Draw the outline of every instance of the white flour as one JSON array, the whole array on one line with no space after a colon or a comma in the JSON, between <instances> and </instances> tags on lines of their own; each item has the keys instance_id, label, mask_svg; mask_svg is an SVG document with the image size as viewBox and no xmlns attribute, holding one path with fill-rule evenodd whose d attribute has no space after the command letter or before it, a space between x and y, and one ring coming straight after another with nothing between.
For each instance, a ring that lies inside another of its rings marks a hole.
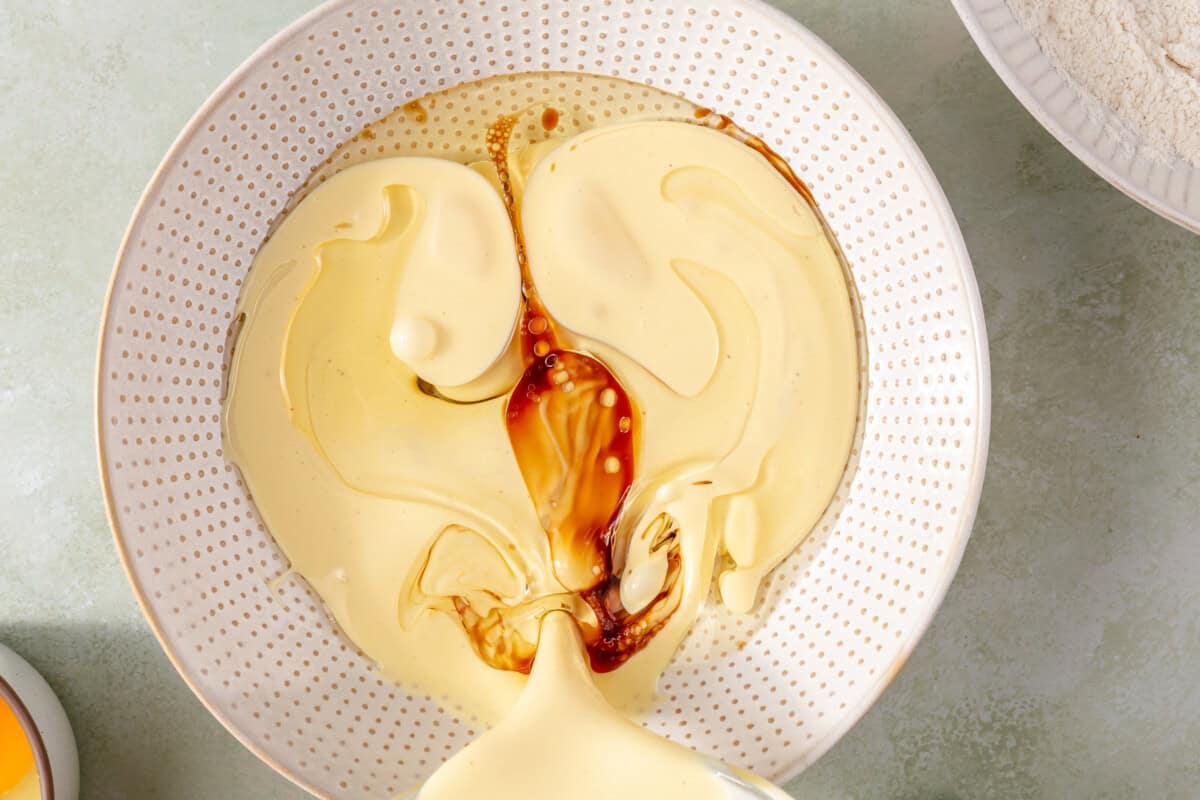
<instances>
[{"instance_id":1,"label":"white flour","mask_svg":"<svg viewBox=\"0 0 1200 800\"><path fill-rule=\"evenodd\" d=\"M1138 142L1151 156L1165 160L1177 155L1200 167L1200 0L1008 0L1010 7L1027 30L1033 33L1052 62L1084 96L1089 115L1104 121L1124 143ZM1119 123L1106 118L1105 107L1116 112Z\"/></svg>"}]
</instances>

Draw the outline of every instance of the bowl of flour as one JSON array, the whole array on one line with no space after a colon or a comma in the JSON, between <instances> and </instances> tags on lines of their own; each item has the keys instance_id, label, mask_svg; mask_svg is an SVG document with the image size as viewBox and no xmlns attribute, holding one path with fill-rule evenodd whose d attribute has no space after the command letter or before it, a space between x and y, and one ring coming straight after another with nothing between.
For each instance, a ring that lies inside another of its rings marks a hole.
<instances>
[{"instance_id":1,"label":"bowl of flour","mask_svg":"<svg viewBox=\"0 0 1200 800\"><path fill-rule=\"evenodd\" d=\"M1200 0L952 0L981 51L1005 83L1036 119L1088 166L1119 189L1159 214L1200 233Z\"/></svg>"}]
</instances>

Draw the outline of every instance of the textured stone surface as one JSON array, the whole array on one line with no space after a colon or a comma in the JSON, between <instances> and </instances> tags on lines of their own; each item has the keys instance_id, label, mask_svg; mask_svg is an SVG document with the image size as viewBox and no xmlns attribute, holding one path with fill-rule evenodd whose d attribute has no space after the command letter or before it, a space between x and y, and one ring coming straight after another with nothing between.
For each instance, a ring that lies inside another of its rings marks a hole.
<instances>
[{"instance_id":1,"label":"textured stone surface","mask_svg":"<svg viewBox=\"0 0 1200 800\"><path fill-rule=\"evenodd\" d=\"M978 272L990 332L994 389L992 456L978 524L954 587L926 638L884 698L832 752L789 787L800 798L1059 798L1196 797L1200 783L1200 532L1195 521L1200 493L1200 413L1192 399L1200 386L1200 239L1145 211L1087 171L1028 116L985 65L945 0L788 0L779 4L839 50L897 111L927 154L958 215ZM224 733L177 677L141 617L112 549L98 490L92 439L92 370L99 311L113 256L138 194L175 134L208 93L258 44L309 7L299 0L109 0L105 3L0 0L0 379L0 509L0 638L26 655L61 693L80 740L86 798L279 798L304 796Z\"/></svg>"}]
</instances>

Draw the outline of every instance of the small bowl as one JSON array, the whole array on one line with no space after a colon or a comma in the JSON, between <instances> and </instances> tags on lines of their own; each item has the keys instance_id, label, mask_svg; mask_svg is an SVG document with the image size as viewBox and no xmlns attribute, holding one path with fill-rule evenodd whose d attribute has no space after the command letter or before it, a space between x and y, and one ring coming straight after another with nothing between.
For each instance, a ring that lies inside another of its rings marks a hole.
<instances>
[{"instance_id":1,"label":"small bowl","mask_svg":"<svg viewBox=\"0 0 1200 800\"><path fill-rule=\"evenodd\" d=\"M1036 38L1021 25L1005 0L952 0L954 7L983 55L1004 83L1033 117L1089 168L1125 194L1161 216L1191 230L1200 232L1200 169L1178 157L1169 161L1151 157L1141 145L1122 140L1112 132L1123 127L1114 112L1108 110L1106 120L1098 120L1087 110L1083 98L1043 52Z\"/></svg>"},{"instance_id":2,"label":"small bowl","mask_svg":"<svg viewBox=\"0 0 1200 800\"><path fill-rule=\"evenodd\" d=\"M0 643L0 702L7 704L14 712L33 749L34 761L41 787L41 800L77 800L79 793L79 770L76 744L70 724L63 707L51 688L38 672L22 658L6 646Z\"/></svg>"}]
</instances>

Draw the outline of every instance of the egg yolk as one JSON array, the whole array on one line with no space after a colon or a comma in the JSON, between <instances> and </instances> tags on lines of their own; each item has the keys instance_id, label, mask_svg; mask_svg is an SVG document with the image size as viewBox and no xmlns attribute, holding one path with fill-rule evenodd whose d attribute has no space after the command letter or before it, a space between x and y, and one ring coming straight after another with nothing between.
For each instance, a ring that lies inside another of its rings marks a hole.
<instances>
[{"instance_id":1,"label":"egg yolk","mask_svg":"<svg viewBox=\"0 0 1200 800\"><path fill-rule=\"evenodd\" d=\"M0 699L0 796L9 791L22 780L33 766L34 758L31 745L17 716L7 703Z\"/></svg>"}]
</instances>

